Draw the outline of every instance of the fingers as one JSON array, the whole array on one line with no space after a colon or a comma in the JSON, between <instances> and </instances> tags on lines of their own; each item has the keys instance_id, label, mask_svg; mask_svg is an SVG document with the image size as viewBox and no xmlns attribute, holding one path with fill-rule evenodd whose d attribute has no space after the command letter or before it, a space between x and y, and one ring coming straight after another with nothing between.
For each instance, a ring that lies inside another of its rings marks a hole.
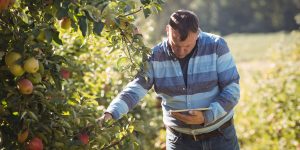
<instances>
[{"instance_id":1,"label":"fingers","mask_svg":"<svg viewBox=\"0 0 300 150\"><path fill-rule=\"evenodd\" d=\"M109 113L105 113L104 115L97 119L96 120L96 121L100 128L102 128L104 122L108 120L112 119L112 115Z\"/></svg>"},{"instance_id":2,"label":"fingers","mask_svg":"<svg viewBox=\"0 0 300 150\"><path fill-rule=\"evenodd\" d=\"M190 113L188 114L192 115L196 115L197 116L202 115L202 112L200 111L192 110L188 112Z\"/></svg>"},{"instance_id":3,"label":"fingers","mask_svg":"<svg viewBox=\"0 0 300 150\"><path fill-rule=\"evenodd\" d=\"M189 111L189 115L182 114L178 112L172 112L171 115L177 119L184 122L184 123L189 124L202 124L204 122L203 113L200 111Z\"/></svg>"},{"instance_id":4,"label":"fingers","mask_svg":"<svg viewBox=\"0 0 300 150\"><path fill-rule=\"evenodd\" d=\"M104 120L106 121L112 119L112 115L109 113L105 113L104 116Z\"/></svg>"},{"instance_id":5,"label":"fingers","mask_svg":"<svg viewBox=\"0 0 300 150\"><path fill-rule=\"evenodd\" d=\"M99 127L102 128L103 120L104 120L104 116L101 117L96 119L96 121Z\"/></svg>"},{"instance_id":6,"label":"fingers","mask_svg":"<svg viewBox=\"0 0 300 150\"><path fill-rule=\"evenodd\" d=\"M190 117L192 116L182 114L178 112L175 112L171 113L172 115L173 116L177 119L178 119L186 123L188 123L192 120L191 119Z\"/></svg>"}]
</instances>

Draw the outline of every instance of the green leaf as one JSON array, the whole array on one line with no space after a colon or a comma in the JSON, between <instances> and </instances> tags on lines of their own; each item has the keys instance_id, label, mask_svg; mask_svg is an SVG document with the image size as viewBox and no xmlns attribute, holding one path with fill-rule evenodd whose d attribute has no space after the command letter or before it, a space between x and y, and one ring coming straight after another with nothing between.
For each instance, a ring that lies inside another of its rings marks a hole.
<instances>
[{"instance_id":1,"label":"green leaf","mask_svg":"<svg viewBox=\"0 0 300 150\"><path fill-rule=\"evenodd\" d=\"M100 36L104 26L104 25L101 21L99 22L94 22L93 32L98 35Z\"/></svg>"},{"instance_id":2,"label":"green leaf","mask_svg":"<svg viewBox=\"0 0 300 150\"><path fill-rule=\"evenodd\" d=\"M56 147L64 147L64 143L60 142L55 142L54 145Z\"/></svg>"},{"instance_id":3,"label":"green leaf","mask_svg":"<svg viewBox=\"0 0 300 150\"><path fill-rule=\"evenodd\" d=\"M43 143L44 141L46 145L48 142L47 138L43 133L39 132L38 132L36 133L35 133L37 137L40 137L43 141Z\"/></svg>"},{"instance_id":4,"label":"green leaf","mask_svg":"<svg viewBox=\"0 0 300 150\"><path fill-rule=\"evenodd\" d=\"M63 120L58 121L60 122L60 124L67 128L71 128L70 124L67 122Z\"/></svg>"},{"instance_id":5,"label":"green leaf","mask_svg":"<svg viewBox=\"0 0 300 150\"><path fill-rule=\"evenodd\" d=\"M50 14L46 13L44 16L44 19L46 20L50 20L54 17Z\"/></svg>"},{"instance_id":6,"label":"green leaf","mask_svg":"<svg viewBox=\"0 0 300 150\"><path fill-rule=\"evenodd\" d=\"M75 119L76 117L77 119L77 114L74 109L75 108L71 108L72 117Z\"/></svg>"},{"instance_id":7,"label":"green leaf","mask_svg":"<svg viewBox=\"0 0 300 150\"><path fill-rule=\"evenodd\" d=\"M49 127L44 124L41 123L40 125L46 132L51 133L52 133L52 131Z\"/></svg>"},{"instance_id":8,"label":"green leaf","mask_svg":"<svg viewBox=\"0 0 300 150\"><path fill-rule=\"evenodd\" d=\"M33 119L37 121L38 121L38 117L31 111L28 111L28 115Z\"/></svg>"},{"instance_id":9,"label":"green leaf","mask_svg":"<svg viewBox=\"0 0 300 150\"><path fill-rule=\"evenodd\" d=\"M21 11L23 12L19 12L19 17L20 15L21 20L27 24L29 23L29 21L28 17L25 12Z\"/></svg>"},{"instance_id":10,"label":"green leaf","mask_svg":"<svg viewBox=\"0 0 300 150\"><path fill-rule=\"evenodd\" d=\"M126 5L124 11L124 12L128 12L133 8L129 5Z\"/></svg>"},{"instance_id":11,"label":"green leaf","mask_svg":"<svg viewBox=\"0 0 300 150\"><path fill-rule=\"evenodd\" d=\"M100 18L99 16L101 16L101 12L100 12L99 8L93 7L95 6L87 5L84 7L84 11L87 18L91 21L99 22Z\"/></svg>"},{"instance_id":12,"label":"green leaf","mask_svg":"<svg viewBox=\"0 0 300 150\"><path fill-rule=\"evenodd\" d=\"M133 123L135 128L133 129L136 131L143 133L145 133L145 129L144 122L140 121L136 121Z\"/></svg>"},{"instance_id":13,"label":"green leaf","mask_svg":"<svg viewBox=\"0 0 300 150\"><path fill-rule=\"evenodd\" d=\"M89 10L84 10L86 17L91 21L96 21L96 20L93 15Z\"/></svg>"},{"instance_id":14,"label":"green leaf","mask_svg":"<svg viewBox=\"0 0 300 150\"><path fill-rule=\"evenodd\" d=\"M21 116L20 119L24 119L23 118L27 113L28 112L24 111Z\"/></svg>"},{"instance_id":15,"label":"green leaf","mask_svg":"<svg viewBox=\"0 0 300 150\"><path fill-rule=\"evenodd\" d=\"M62 41L59 37L59 32L55 30L52 32L53 41L54 40L57 44L62 45L63 45Z\"/></svg>"},{"instance_id":16,"label":"green leaf","mask_svg":"<svg viewBox=\"0 0 300 150\"><path fill-rule=\"evenodd\" d=\"M153 5L155 6L153 8L156 12L157 13L162 10L161 5L159 4L154 3Z\"/></svg>"},{"instance_id":17,"label":"green leaf","mask_svg":"<svg viewBox=\"0 0 300 150\"><path fill-rule=\"evenodd\" d=\"M134 126L132 125L131 124L128 128L130 133L132 133L134 130Z\"/></svg>"},{"instance_id":18,"label":"green leaf","mask_svg":"<svg viewBox=\"0 0 300 150\"><path fill-rule=\"evenodd\" d=\"M140 1L143 5L147 5L150 4L151 1L149 0L140 0Z\"/></svg>"},{"instance_id":19,"label":"green leaf","mask_svg":"<svg viewBox=\"0 0 300 150\"><path fill-rule=\"evenodd\" d=\"M56 16L59 20L63 18L64 17L68 16L68 9L60 7L59 8L57 12Z\"/></svg>"},{"instance_id":20,"label":"green leaf","mask_svg":"<svg viewBox=\"0 0 300 150\"><path fill-rule=\"evenodd\" d=\"M50 30L45 30L45 37L48 43L51 43L52 39L52 31Z\"/></svg>"},{"instance_id":21,"label":"green leaf","mask_svg":"<svg viewBox=\"0 0 300 150\"><path fill-rule=\"evenodd\" d=\"M39 91L35 90L34 89L33 94L36 95L40 97L44 97L43 93Z\"/></svg>"},{"instance_id":22,"label":"green leaf","mask_svg":"<svg viewBox=\"0 0 300 150\"><path fill-rule=\"evenodd\" d=\"M144 16L145 18L149 17L150 13L151 15L151 10L148 8L144 8L146 9L143 9Z\"/></svg>"},{"instance_id":23,"label":"green leaf","mask_svg":"<svg viewBox=\"0 0 300 150\"><path fill-rule=\"evenodd\" d=\"M83 36L86 36L88 27L88 22L86 17L84 16L82 17L80 17L79 20L79 27L81 31Z\"/></svg>"},{"instance_id":24,"label":"green leaf","mask_svg":"<svg viewBox=\"0 0 300 150\"><path fill-rule=\"evenodd\" d=\"M157 0L158 3L161 4L165 3L165 0Z\"/></svg>"},{"instance_id":25,"label":"green leaf","mask_svg":"<svg viewBox=\"0 0 300 150\"><path fill-rule=\"evenodd\" d=\"M55 83L57 90L61 91L62 90L62 86L60 78L58 74L52 70L51 71L51 75Z\"/></svg>"},{"instance_id":26,"label":"green leaf","mask_svg":"<svg viewBox=\"0 0 300 150\"><path fill-rule=\"evenodd\" d=\"M71 23L71 27L76 31L78 30L78 26L77 26L76 22L72 21Z\"/></svg>"}]
</instances>

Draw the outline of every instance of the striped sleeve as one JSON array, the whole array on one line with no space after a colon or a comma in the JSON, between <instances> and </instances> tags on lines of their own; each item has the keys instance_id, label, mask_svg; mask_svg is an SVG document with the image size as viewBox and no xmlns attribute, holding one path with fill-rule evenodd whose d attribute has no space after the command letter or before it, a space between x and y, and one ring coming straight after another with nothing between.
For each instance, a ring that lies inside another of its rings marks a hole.
<instances>
[{"instance_id":1,"label":"striped sleeve","mask_svg":"<svg viewBox=\"0 0 300 150\"><path fill-rule=\"evenodd\" d=\"M123 116L121 115L127 114L129 110L133 109L137 104L146 94L151 88L153 84L153 69L150 61L148 61L147 66L136 76L134 80L127 84L128 85L124 88L122 92L118 94L116 98L111 102L106 111L107 112L111 113L114 119L119 119Z\"/></svg>"},{"instance_id":2,"label":"striped sleeve","mask_svg":"<svg viewBox=\"0 0 300 150\"><path fill-rule=\"evenodd\" d=\"M220 89L220 93L219 94L216 98L215 102L210 104L210 106L211 110L207 111L204 112L205 123L203 124L208 125L213 123L224 116L233 109L238 102L240 95L239 76L235 63L227 45L224 39L220 38L218 41L217 52L217 64L218 84Z\"/></svg>"}]
</instances>

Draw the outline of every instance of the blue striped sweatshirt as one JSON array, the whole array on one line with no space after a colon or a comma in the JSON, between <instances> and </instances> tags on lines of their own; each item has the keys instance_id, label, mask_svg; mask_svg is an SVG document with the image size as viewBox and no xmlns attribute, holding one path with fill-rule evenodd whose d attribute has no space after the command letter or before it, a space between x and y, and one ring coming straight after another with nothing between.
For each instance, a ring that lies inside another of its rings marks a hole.
<instances>
[{"instance_id":1,"label":"blue striped sweatshirt","mask_svg":"<svg viewBox=\"0 0 300 150\"><path fill-rule=\"evenodd\" d=\"M234 61L226 42L222 37L212 34L204 32L200 32L197 42L197 46L188 63L187 76L187 84L186 86L179 61L168 48L167 40L162 41L152 49L152 53L143 72L137 75L110 104L106 111L112 114L114 119L119 119L136 105L154 85L154 90L162 99L163 120L166 125L184 133L191 134L196 134L209 132L216 129L233 116L233 109L238 102L240 96L239 75ZM170 115L168 110L202 108L209 106L210 110L203 111L205 123L201 125L188 125Z\"/></svg>"}]
</instances>

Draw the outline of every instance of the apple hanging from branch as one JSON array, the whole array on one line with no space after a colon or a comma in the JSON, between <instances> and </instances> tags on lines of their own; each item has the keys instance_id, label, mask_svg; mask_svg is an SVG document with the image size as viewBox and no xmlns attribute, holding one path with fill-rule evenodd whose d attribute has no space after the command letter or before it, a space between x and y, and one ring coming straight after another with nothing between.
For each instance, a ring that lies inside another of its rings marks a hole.
<instances>
[{"instance_id":1,"label":"apple hanging from branch","mask_svg":"<svg viewBox=\"0 0 300 150\"><path fill-rule=\"evenodd\" d=\"M22 79L19 81L17 86L20 92L21 93L27 95L31 94L33 91L33 85L31 81L27 79Z\"/></svg>"},{"instance_id":2,"label":"apple hanging from branch","mask_svg":"<svg viewBox=\"0 0 300 150\"><path fill-rule=\"evenodd\" d=\"M29 130L27 129L25 130L24 131L19 133L17 137L18 142L20 143L24 143L26 140L28 136L29 132Z\"/></svg>"},{"instance_id":3,"label":"apple hanging from branch","mask_svg":"<svg viewBox=\"0 0 300 150\"><path fill-rule=\"evenodd\" d=\"M18 61L22 57L20 53L14 52L9 52L5 57L5 62L7 66L9 66L15 64L17 60Z\"/></svg>"},{"instance_id":4,"label":"apple hanging from branch","mask_svg":"<svg viewBox=\"0 0 300 150\"><path fill-rule=\"evenodd\" d=\"M41 139L37 137L34 137L28 144L26 149L29 150L43 150L43 144Z\"/></svg>"},{"instance_id":5,"label":"apple hanging from branch","mask_svg":"<svg viewBox=\"0 0 300 150\"><path fill-rule=\"evenodd\" d=\"M0 0L0 13L2 10L6 10L8 7L10 3L10 0Z\"/></svg>"},{"instance_id":6,"label":"apple hanging from branch","mask_svg":"<svg viewBox=\"0 0 300 150\"><path fill-rule=\"evenodd\" d=\"M86 133L81 133L79 136L80 141L84 144L82 145L85 145L89 143L89 135Z\"/></svg>"},{"instance_id":7,"label":"apple hanging from branch","mask_svg":"<svg viewBox=\"0 0 300 150\"><path fill-rule=\"evenodd\" d=\"M60 25L62 29L68 30L71 26L71 19L67 17L65 17L60 20Z\"/></svg>"},{"instance_id":8,"label":"apple hanging from branch","mask_svg":"<svg viewBox=\"0 0 300 150\"><path fill-rule=\"evenodd\" d=\"M70 78L71 74L72 73L68 70L64 68L63 67L60 71L60 74L63 79L67 79Z\"/></svg>"},{"instance_id":9,"label":"apple hanging from branch","mask_svg":"<svg viewBox=\"0 0 300 150\"><path fill-rule=\"evenodd\" d=\"M24 70L29 73L36 73L38 71L39 67L39 61L33 57L31 57L24 61Z\"/></svg>"}]
</instances>

